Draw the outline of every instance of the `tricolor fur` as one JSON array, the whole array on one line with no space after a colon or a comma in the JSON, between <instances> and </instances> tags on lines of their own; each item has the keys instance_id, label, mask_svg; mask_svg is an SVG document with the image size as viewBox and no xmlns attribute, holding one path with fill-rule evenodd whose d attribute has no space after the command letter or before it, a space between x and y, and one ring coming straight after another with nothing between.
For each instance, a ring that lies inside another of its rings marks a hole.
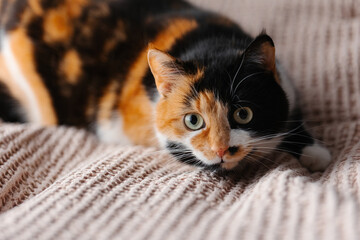
<instances>
[{"instance_id":1,"label":"tricolor fur","mask_svg":"<svg viewBox=\"0 0 360 240\"><path fill-rule=\"evenodd\" d=\"M253 39L237 25L225 17L199 9L181 0L56 0L2 0L0 4L1 29L0 56L0 117L7 121L32 122L45 125L69 125L86 128L94 132L104 141L157 147L166 149L181 161L212 169L232 169L246 160L259 160L275 150L283 150L291 153L312 170L323 170L331 160L328 151L318 144L304 128L293 85L275 59L275 48L272 39L264 33Z\"/></svg>"}]
</instances>

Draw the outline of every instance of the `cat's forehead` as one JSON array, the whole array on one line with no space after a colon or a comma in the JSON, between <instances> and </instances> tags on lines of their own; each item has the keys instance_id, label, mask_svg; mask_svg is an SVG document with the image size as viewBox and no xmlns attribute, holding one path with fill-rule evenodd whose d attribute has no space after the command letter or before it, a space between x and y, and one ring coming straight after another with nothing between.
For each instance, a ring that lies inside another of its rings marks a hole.
<instances>
[{"instance_id":1,"label":"cat's forehead","mask_svg":"<svg viewBox=\"0 0 360 240\"><path fill-rule=\"evenodd\" d=\"M198 93L196 97L190 103L192 108L199 112L208 114L209 115L222 116L226 116L228 111L227 106L223 102L219 101L214 92L208 91L203 91L199 93Z\"/></svg>"},{"instance_id":2,"label":"cat's forehead","mask_svg":"<svg viewBox=\"0 0 360 240\"><path fill-rule=\"evenodd\" d=\"M201 72L192 83L192 88L195 90L189 95L196 97L194 93L211 92L217 100L230 105L239 100L248 100L257 102L258 100L266 95L270 95L274 92L277 92L280 87L276 82L274 75L271 73L242 62L242 57L233 58L226 61L216 62L218 64L210 64L206 66L198 66L198 72Z\"/></svg>"},{"instance_id":3,"label":"cat's forehead","mask_svg":"<svg viewBox=\"0 0 360 240\"><path fill-rule=\"evenodd\" d=\"M220 101L225 104L231 103L232 95L236 94L232 85L236 85L239 81L239 77L241 77L242 73L236 76L224 66L224 68L217 66L215 67L211 66L209 67L199 67L201 73L192 81L192 90L188 97L189 99L193 99L197 98L206 99L210 102L216 101L216 102ZM210 95L215 99L212 99L209 97Z\"/></svg>"}]
</instances>

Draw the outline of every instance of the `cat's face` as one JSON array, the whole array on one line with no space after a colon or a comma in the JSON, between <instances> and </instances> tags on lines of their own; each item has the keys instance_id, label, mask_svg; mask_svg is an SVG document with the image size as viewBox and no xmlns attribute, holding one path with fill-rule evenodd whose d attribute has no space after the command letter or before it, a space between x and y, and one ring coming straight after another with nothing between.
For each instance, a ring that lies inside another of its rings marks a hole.
<instances>
[{"instance_id":1,"label":"cat's face","mask_svg":"<svg viewBox=\"0 0 360 240\"><path fill-rule=\"evenodd\" d=\"M282 139L281 129L282 131L288 114L288 104L285 94L278 83L275 66L274 46L269 36L260 36L245 51L222 61L214 61L213 64L201 65L194 62L182 62L158 50L149 50L149 62L160 96L156 109L156 128L158 137L162 144L178 159L184 162L201 166L208 166L217 168L232 169L243 159L256 160L273 151Z\"/></svg>"}]
</instances>

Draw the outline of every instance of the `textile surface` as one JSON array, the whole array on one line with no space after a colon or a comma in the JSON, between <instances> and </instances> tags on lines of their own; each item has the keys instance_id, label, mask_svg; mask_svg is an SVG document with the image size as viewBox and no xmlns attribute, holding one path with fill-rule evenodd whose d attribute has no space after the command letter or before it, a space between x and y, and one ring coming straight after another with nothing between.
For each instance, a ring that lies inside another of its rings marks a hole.
<instances>
[{"instance_id":1,"label":"textile surface","mask_svg":"<svg viewBox=\"0 0 360 240\"><path fill-rule=\"evenodd\" d=\"M238 22L253 36L265 29L274 40L278 58L297 86L301 99L301 105L311 130L331 151L334 162L322 173L311 173L302 167L296 160L286 153L275 153L263 162L252 165L238 173L224 176L183 165L172 160L166 153L144 148L104 144L97 141L95 137L81 130L62 127L45 128L32 125L13 125L0 123L0 239L307 239L359 239L360 233L360 9L358 0L292 0L269 1L265 0L193 0L196 4L225 14Z\"/></svg>"}]
</instances>

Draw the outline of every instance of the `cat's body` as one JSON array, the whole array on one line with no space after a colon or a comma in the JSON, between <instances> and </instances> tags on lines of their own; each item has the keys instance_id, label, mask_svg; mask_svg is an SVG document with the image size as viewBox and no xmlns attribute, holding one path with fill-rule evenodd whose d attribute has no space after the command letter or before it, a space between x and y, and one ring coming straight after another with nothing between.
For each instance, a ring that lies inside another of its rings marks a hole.
<instances>
[{"instance_id":1,"label":"cat's body","mask_svg":"<svg viewBox=\"0 0 360 240\"><path fill-rule=\"evenodd\" d=\"M317 144L303 127L294 89L292 84L275 61L275 51L272 39L263 33L254 40L228 19L199 9L181 0L107 0L103 1L89 0L6 0L0 2L1 31L0 60L0 117L7 121L23 121L49 125L61 124L87 128L96 133L102 141L166 148L181 161L207 167L231 169L245 158L258 160L277 148L291 152L312 170L322 170L329 164L330 156L326 149Z\"/></svg>"}]
</instances>

